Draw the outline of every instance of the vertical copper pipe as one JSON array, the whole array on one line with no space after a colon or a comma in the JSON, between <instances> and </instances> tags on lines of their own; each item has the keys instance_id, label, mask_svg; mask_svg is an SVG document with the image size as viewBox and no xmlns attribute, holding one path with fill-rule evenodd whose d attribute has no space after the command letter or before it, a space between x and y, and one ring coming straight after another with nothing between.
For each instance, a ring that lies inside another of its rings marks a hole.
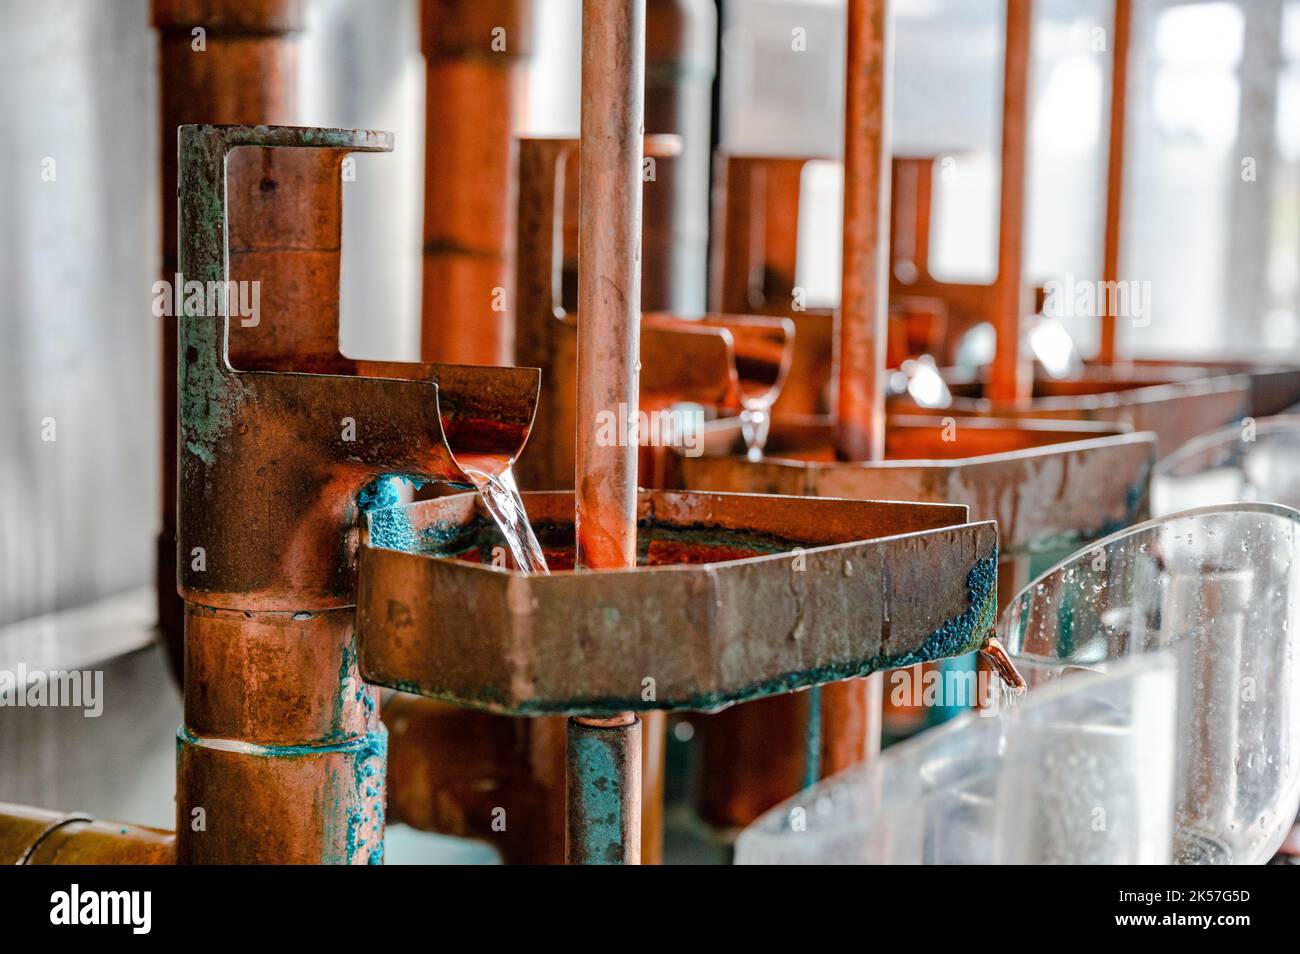
<instances>
[{"instance_id":1,"label":"vertical copper pipe","mask_svg":"<svg viewBox=\"0 0 1300 954\"><path fill-rule=\"evenodd\" d=\"M612 719L569 719L567 730L565 857L569 864L640 864L641 798L642 723L631 712Z\"/></svg>"},{"instance_id":2,"label":"vertical copper pipe","mask_svg":"<svg viewBox=\"0 0 1300 954\"><path fill-rule=\"evenodd\" d=\"M422 356L425 361L503 365L512 363L514 349L512 242L516 202L517 134L525 102L524 64L530 52L531 0L422 0L421 46L427 63L422 321Z\"/></svg>"},{"instance_id":3,"label":"vertical copper pipe","mask_svg":"<svg viewBox=\"0 0 1300 954\"><path fill-rule=\"evenodd\" d=\"M837 407L835 431L836 454L842 460L861 461L882 459L885 445L885 395L888 301L888 238L890 196L889 73L891 64L889 0L848 0L844 153L844 199L841 303L837 316ZM880 749L882 677L878 675L824 686L817 696L821 756L819 769L823 777L864 760Z\"/></svg>"},{"instance_id":4,"label":"vertical copper pipe","mask_svg":"<svg viewBox=\"0 0 1300 954\"><path fill-rule=\"evenodd\" d=\"M583 25L580 178L579 286L576 414L577 562L592 569L635 566L637 446L626 438L626 423L637 415L639 351L645 0L583 0ZM609 440L609 415L616 423L617 440Z\"/></svg>"},{"instance_id":5,"label":"vertical copper pipe","mask_svg":"<svg viewBox=\"0 0 1300 954\"><path fill-rule=\"evenodd\" d=\"M1110 287L1119 280L1119 260L1123 189L1123 165L1127 96L1127 78L1132 19L1131 0L1115 0L1112 42L1111 91L1103 267L1103 281ZM1117 336L1116 318L1103 303L1100 318L1100 344L1097 361L1104 365L1113 365L1117 356L1116 340Z\"/></svg>"},{"instance_id":6,"label":"vertical copper pipe","mask_svg":"<svg viewBox=\"0 0 1300 954\"><path fill-rule=\"evenodd\" d=\"M869 676L833 683L821 687L820 694L821 713L819 778L825 778L872 758L880 752L882 744L883 704L883 673L875 673Z\"/></svg>"},{"instance_id":7,"label":"vertical copper pipe","mask_svg":"<svg viewBox=\"0 0 1300 954\"><path fill-rule=\"evenodd\" d=\"M576 525L577 565L589 568L634 567L636 560L637 444L627 435L627 423L636 419L638 404L643 117L645 72L645 0L583 0L583 18L579 252L576 431ZM607 741L590 746L621 754L605 761L602 796L616 798L621 806L617 848L607 846L606 859L637 864L640 859L640 723L631 712L615 719L574 719L569 726L570 747L593 734ZM588 772L576 773L571 761L566 786L569 826L590 817L596 785L587 785ZM593 860L586 832L570 829L566 835L566 856L573 862ZM617 440L610 441L609 422L612 413Z\"/></svg>"},{"instance_id":8,"label":"vertical copper pipe","mask_svg":"<svg viewBox=\"0 0 1300 954\"><path fill-rule=\"evenodd\" d=\"M889 209L889 144L887 88L889 64L888 0L849 0L844 146L844 202L841 305L838 314L838 401L835 438L837 455L841 460L865 461L883 457L885 429L884 382L887 335L887 256Z\"/></svg>"},{"instance_id":9,"label":"vertical copper pipe","mask_svg":"<svg viewBox=\"0 0 1300 954\"><path fill-rule=\"evenodd\" d=\"M1021 318L1026 304L1022 279L1026 169L1028 81L1032 24L1032 0L1007 0L1004 70L998 270L993 290L992 320L997 340L988 393L993 402L1005 404L1027 399L1032 391L1032 365L1021 358L1020 339Z\"/></svg>"},{"instance_id":10,"label":"vertical copper pipe","mask_svg":"<svg viewBox=\"0 0 1300 954\"><path fill-rule=\"evenodd\" d=\"M159 36L160 138L160 179L162 279L173 282L177 271L177 127L192 123L291 123L296 109L297 46L291 37L304 26L301 0L153 0L152 19ZM173 320L163 320L161 353L162 407L161 527L157 555L157 584L159 625L178 677L181 669L183 606L176 588L176 326Z\"/></svg>"}]
</instances>

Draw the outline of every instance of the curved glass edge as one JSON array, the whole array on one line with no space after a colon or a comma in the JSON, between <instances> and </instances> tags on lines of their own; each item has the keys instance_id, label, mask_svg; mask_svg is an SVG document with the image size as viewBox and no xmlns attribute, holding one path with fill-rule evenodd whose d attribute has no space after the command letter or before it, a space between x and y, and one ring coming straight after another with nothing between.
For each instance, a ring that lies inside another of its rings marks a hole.
<instances>
[{"instance_id":1,"label":"curved glass edge","mask_svg":"<svg viewBox=\"0 0 1300 954\"><path fill-rule=\"evenodd\" d=\"M1171 698L1176 678L1176 659L1171 651L1158 651L1109 663L1104 671L1074 668L1067 679L1054 680L1034 690L1015 706L998 708L992 715L975 710L890 747L877 758L828 778L773 807L742 830L735 844L735 865L845 863L820 847L830 840L837 843L861 842L873 836L873 825L885 826L889 819L888 808L872 814L863 811L864 793L882 794L891 775L908 779L922 776L930 754L941 759L946 749L960 749L969 736L968 748L974 753L990 733L1000 737L1017 730L1017 723L1049 718L1052 711L1093 695L1099 700L1130 682L1135 693L1155 689ZM1172 787L1172 763L1160 781ZM1165 728L1173 735L1172 708ZM803 827L794 829L796 819Z\"/></svg>"}]
</instances>

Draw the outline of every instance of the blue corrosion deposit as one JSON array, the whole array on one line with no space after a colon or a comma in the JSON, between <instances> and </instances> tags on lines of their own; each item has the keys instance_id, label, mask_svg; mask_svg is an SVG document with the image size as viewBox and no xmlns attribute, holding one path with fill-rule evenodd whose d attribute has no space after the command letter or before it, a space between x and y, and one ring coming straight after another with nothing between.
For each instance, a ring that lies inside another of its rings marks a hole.
<instances>
[{"instance_id":1,"label":"blue corrosion deposit","mask_svg":"<svg viewBox=\"0 0 1300 954\"><path fill-rule=\"evenodd\" d=\"M579 840L573 851L580 863L601 865L620 864L624 861L623 834L623 784L614 752L622 733L603 730L569 732L571 784L578 788L580 824L572 827L568 835Z\"/></svg>"},{"instance_id":2,"label":"blue corrosion deposit","mask_svg":"<svg viewBox=\"0 0 1300 954\"><path fill-rule=\"evenodd\" d=\"M334 807L335 816L346 814L346 830L344 834L343 863L353 864L364 850L368 850L366 864L381 864L384 850L384 809L379 781L370 782L378 773L381 780L386 773L384 765L387 751L387 731L381 727L379 731L368 733L356 741L356 748L352 763L352 792L344 793L343 804L336 800ZM373 813L375 833L378 839L372 844L363 838L366 821L365 800L377 801Z\"/></svg>"},{"instance_id":3,"label":"blue corrosion deposit","mask_svg":"<svg viewBox=\"0 0 1300 954\"><path fill-rule=\"evenodd\" d=\"M872 671L905 667L942 658L957 656L979 649L983 644L985 637L995 626L996 616L997 552L995 548L993 555L976 563L967 576L968 607L962 614L945 622L940 628L931 633L921 645L896 657L890 657L883 654L872 661Z\"/></svg>"},{"instance_id":4,"label":"blue corrosion deposit","mask_svg":"<svg viewBox=\"0 0 1300 954\"><path fill-rule=\"evenodd\" d=\"M400 489L408 481L400 475L385 475L376 478L360 490L357 497L358 508L368 513L374 510L396 506L401 503ZM412 485L419 486L414 481Z\"/></svg>"},{"instance_id":5,"label":"blue corrosion deposit","mask_svg":"<svg viewBox=\"0 0 1300 954\"><path fill-rule=\"evenodd\" d=\"M361 490L357 498L358 508L368 516L370 545L379 548L433 556L455 556L469 548L483 530L478 522L468 525L443 524L418 530L411 524L407 508L402 505L400 490L403 483L419 488L425 482L397 475L386 475L373 481Z\"/></svg>"},{"instance_id":6,"label":"blue corrosion deposit","mask_svg":"<svg viewBox=\"0 0 1300 954\"><path fill-rule=\"evenodd\" d=\"M387 747L387 731L381 727L380 731L368 732L362 736L339 742L327 742L323 744L266 745L253 743L242 743L233 752L258 758L285 759L299 758L322 754L341 752L353 752L360 761L374 756L386 759ZM206 747L204 740L192 734L182 725L177 731L178 744Z\"/></svg>"},{"instance_id":7,"label":"blue corrosion deposit","mask_svg":"<svg viewBox=\"0 0 1300 954\"><path fill-rule=\"evenodd\" d=\"M403 550L412 550L415 535L406 513L401 507L401 488L405 483L418 487L422 483L399 475L384 475L376 478L362 488L357 497L357 507L369 517L370 544L388 549Z\"/></svg>"},{"instance_id":8,"label":"blue corrosion deposit","mask_svg":"<svg viewBox=\"0 0 1300 954\"><path fill-rule=\"evenodd\" d=\"M350 764L350 781L341 783L337 768L330 768L330 788L334 792L333 803L325 813L325 852L321 863L353 863L368 848L367 864L381 864L383 856L384 802L380 797L386 772L387 730L381 724L377 730L343 742L330 742L318 745L263 745L246 743L233 750L237 755L257 759L301 759L337 753L345 754ZM374 844L363 839L367 801L374 803L373 828L378 837ZM177 731L177 746L204 746L204 740L192 734L182 725Z\"/></svg>"},{"instance_id":9,"label":"blue corrosion deposit","mask_svg":"<svg viewBox=\"0 0 1300 954\"><path fill-rule=\"evenodd\" d=\"M805 769L803 787L808 788L815 784L821 777L822 705L822 696L820 687L814 687L808 691L809 710L805 741Z\"/></svg>"}]
</instances>

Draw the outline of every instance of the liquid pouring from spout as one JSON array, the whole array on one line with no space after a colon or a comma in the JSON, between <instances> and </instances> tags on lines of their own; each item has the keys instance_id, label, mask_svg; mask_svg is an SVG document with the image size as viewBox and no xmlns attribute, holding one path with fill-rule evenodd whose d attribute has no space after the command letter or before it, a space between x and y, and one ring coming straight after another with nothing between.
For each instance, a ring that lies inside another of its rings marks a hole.
<instances>
[{"instance_id":1,"label":"liquid pouring from spout","mask_svg":"<svg viewBox=\"0 0 1300 954\"><path fill-rule=\"evenodd\" d=\"M549 575L549 570L540 544L530 524L513 472L510 460L486 455L463 455L457 458L461 468L474 486L505 540L518 570L525 574Z\"/></svg>"}]
</instances>

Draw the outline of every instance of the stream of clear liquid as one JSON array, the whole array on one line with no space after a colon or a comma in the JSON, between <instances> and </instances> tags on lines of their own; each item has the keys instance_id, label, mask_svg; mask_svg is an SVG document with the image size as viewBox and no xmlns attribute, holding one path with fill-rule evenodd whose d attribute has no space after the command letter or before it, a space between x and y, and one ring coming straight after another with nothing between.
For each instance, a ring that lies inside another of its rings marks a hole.
<instances>
[{"instance_id":1,"label":"stream of clear liquid","mask_svg":"<svg viewBox=\"0 0 1300 954\"><path fill-rule=\"evenodd\" d=\"M505 540L518 570L525 574L549 574L543 551L531 527L510 465L501 466L500 460L482 461L459 459L462 470L471 480Z\"/></svg>"},{"instance_id":2,"label":"stream of clear liquid","mask_svg":"<svg viewBox=\"0 0 1300 954\"><path fill-rule=\"evenodd\" d=\"M740 419L742 434L746 447L746 458L754 463L762 460L770 426L770 417L766 407L748 407L741 411Z\"/></svg>"}]
</instances>

